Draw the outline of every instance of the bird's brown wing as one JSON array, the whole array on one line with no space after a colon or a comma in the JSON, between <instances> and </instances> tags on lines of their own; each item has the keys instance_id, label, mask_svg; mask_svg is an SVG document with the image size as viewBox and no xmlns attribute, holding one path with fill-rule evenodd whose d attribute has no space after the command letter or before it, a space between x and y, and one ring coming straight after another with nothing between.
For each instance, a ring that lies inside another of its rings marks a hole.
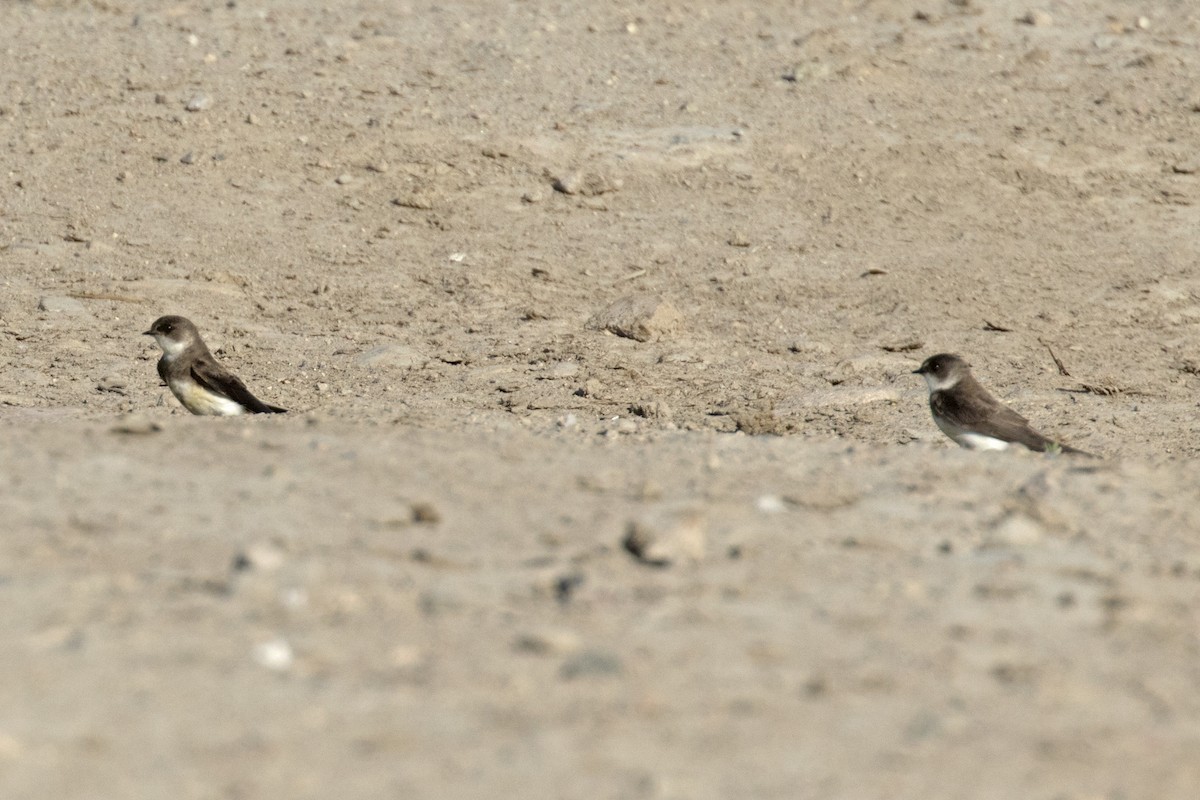
<instances>
[{"instance_id":1,"label":"bird's brown wing","mask_svg":"<svg viewBox=\"0 0 1200 800\"><path fill-rule=\"evenodd\" d=\"M203 356L195 360L191 368L191 377L200 385L214 393L228 398L240 404L252 413L282 413L284 409L268 405L257 399L247 388L242 381L210 357Z\"/></svg>"},{"instance_id":2,"label":"bird's brown wing","mask_svg":"<svg viewBox=\"0 0 1200 800\"><path fill-rule=\"evenodd\" d=\"M934 392L929 398L933 411L958 428L988 436L1004 441L1022 444L1031 450L1044 451L1051 441L1033 429L1025 418L1001 403L976 384L973 391L946 392L942 391Z\"/></svg>"}]
</instances>

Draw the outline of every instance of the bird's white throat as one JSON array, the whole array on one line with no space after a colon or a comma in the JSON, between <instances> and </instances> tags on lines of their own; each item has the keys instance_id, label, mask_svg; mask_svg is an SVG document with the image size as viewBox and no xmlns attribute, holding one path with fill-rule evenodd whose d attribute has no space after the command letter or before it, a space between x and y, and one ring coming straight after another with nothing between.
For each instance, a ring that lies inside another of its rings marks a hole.
<instances>
[{"instance_id":1,"label":"bird's white throat","mask_svg":"<svg viewBox=\"0 0 1200 800\"><path fill-rule=\"evenodd\" d=\"M959 383L961 376L954 374L948 375L940 378L930 373L923 373L922 376L926 382L930 393L937 391L944 391L953 387Z\"/></svg>"},{"instance_id":2,"label":"bird's white throat","mask_svg":"<svg viewBox=\"0 0 1200 800\"><path fill-rule=\"evenodd\" d=\"M187 343L183 341L177 341L160 334L154 334L155 340L169 360L183 352L187 348Z\"/></svg>"}]
</instances>

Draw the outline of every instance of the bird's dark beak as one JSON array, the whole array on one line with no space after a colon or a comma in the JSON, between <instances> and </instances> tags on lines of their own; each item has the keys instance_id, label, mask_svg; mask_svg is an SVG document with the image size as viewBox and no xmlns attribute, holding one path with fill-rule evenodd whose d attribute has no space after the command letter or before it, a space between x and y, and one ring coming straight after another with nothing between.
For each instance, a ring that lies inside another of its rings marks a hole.
<instances>
[{"instance_id":1,"label":"bird's dark beak","mask_svg":"<svg viewBox=\"0 0 1200 800\"><path fill-rule=\"evenodd\" d=\"M150 336L154 335L154 331L148 330L144 332L141 334Z\"/></svg>"},{"instance_id":2,"label":"bird's dark beak","mask_svg":"<svg viewBox=\"0 0 1200 800\"><path fill-rule=\"evenodd\" d=\"M920 369L919 368L915 370L913 370L911 374L922 374Z\"/></svg>"}]
</instances>

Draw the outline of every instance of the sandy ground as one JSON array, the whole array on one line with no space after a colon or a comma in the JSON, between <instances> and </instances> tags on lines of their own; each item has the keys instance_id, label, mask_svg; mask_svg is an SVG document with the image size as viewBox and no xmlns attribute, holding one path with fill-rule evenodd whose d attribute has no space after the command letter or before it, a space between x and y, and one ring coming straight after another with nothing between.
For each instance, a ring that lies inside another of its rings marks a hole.
<instances>
[{"instance_id":1,"label":"sandy ground","mask_svg":"<svg viewBox=\"0 0 1200 800\"><path fill-rule=\"evenodd\" d=\"M1190 2L943 0L655 3L346 2L92 3L47 0L0 4L0 650L0 793L6 798L833 798L1100 800L1192 798L1200 781L1200 504L1196 387L1200 386L1200 9ZM982 382L1048 433L1106 457L1100 460L959 451L933 427L916 364L947 349L967 355ZM188 416L158 382L146 326L165 312L192 317L222 360L287 416L211 419ZM603 330L631 306L647 310L636 340ZM647 545L640 560L624 546L631 530Z\"/></svg>"}]
</instances>

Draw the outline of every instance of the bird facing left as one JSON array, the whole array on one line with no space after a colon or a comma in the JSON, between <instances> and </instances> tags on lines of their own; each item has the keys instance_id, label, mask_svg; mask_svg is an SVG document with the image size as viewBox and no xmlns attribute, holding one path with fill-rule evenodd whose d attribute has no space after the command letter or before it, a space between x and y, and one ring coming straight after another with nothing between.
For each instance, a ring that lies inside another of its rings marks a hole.
<instances>
[{"instance_id":1,"label":"bird facing left","mask_svg":"<svg viewBox=\"0 0 1200 800\"><path fill-rule=\"evenodd\" d=\"M208 349L195 325L182 316L168 315L158 318L144 334L153 337L164 353L156 364L159 376L185 408L193 414L224 416L252 413L284 413L286 409L264 403L254 396L240 379L219 363Z\"/></svg>"}]
</instances>

